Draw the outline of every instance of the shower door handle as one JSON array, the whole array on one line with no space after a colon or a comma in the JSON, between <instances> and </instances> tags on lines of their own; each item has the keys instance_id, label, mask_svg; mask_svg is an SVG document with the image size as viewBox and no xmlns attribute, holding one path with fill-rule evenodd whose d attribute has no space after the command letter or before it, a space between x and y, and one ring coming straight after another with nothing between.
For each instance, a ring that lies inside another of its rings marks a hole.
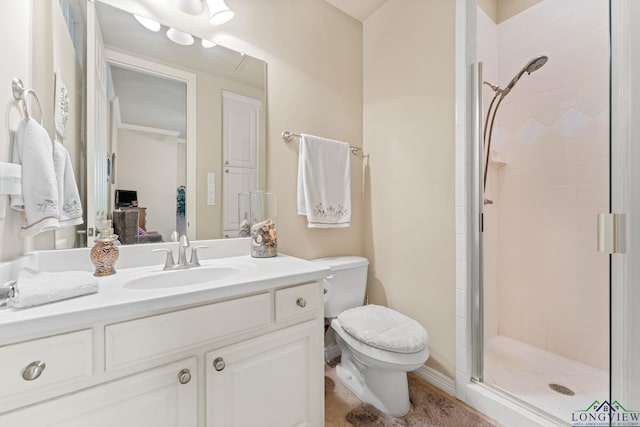
<instances>
[{"instance_id":1,"label":"shower door handle","mask_svg":"<svg viewBox=\"0 0 640 427\"><path fill-rule=\"evenodd\" d=\"M626 214L600 213L597 218L597 251L610 254L622 254L626 253Z\"/></svg>"}]
</instances>

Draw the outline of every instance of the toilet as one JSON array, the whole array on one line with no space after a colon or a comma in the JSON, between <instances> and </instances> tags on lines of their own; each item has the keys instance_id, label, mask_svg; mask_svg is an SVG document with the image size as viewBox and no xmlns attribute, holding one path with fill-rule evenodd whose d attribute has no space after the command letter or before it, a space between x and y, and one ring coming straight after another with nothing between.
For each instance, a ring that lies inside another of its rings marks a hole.
<instances>
[{"instance_id":1,"label":"toilet","mask_svg":"<svg viewBox=\"0 0 640 427\"><path fill-rule=\"evenodd\" d=\"M410 408L406 373L422 367L428 358L428 333L418 322L389 308L376 305L363 305L366 284L368 260L361 257L345 256L339 257L320 258L313 261L330 267L332 271L325 281L325 316L329 321L341 354L341 361L336 367L336 373L340 382L351 391L362 401L370 404L387 414L397 417L405 416Z\"/></svg>"}]
</instances>

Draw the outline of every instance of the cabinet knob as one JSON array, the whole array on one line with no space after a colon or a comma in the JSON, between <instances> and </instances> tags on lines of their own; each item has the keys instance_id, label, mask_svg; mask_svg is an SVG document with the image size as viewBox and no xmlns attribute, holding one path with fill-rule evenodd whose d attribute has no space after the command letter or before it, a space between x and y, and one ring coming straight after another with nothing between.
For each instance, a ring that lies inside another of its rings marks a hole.
<instances>
[{"instance_id":1,"label":"cabinet knob","mask_svg":"<svg viewBox=\"0 0 640 427\"><path fill-rule=\"evenodd\" d=\"M227 160L225 161L224 162L225 165L229 165L229 161Z\"/></svg>"},{"instance_id":2,"label":"cabinet knob","mask_svg":"<svg viewBox=\"0 0 640 427\"><path fill-rule=\"evenodd\" d=\"M178 374L178 379L181 384L186 384L190 382L191 378L191 374L189 369L182 369Z\"/></svg>"},{"instance_id":3,"label":"cabinet knob","mask_svg":"<svg viewBox=\"0 0 640 427\"><path fill-rule=\"evenodd\" d=\"M305 299L301 297L299 297L296 301L297 306L304 308L305 307L307 303Z\"/></svg>"},{"instance_id":4,"label":"cabinet knob","mask_svg":"<svg viewBox=\"0 0 640 427\"><path fill-rule=\"evenodd\" d=\"M213 362L213 366L216 370L217 371L222 371L225 367L226 365L223 359L224 358L218 357Z\"/></svg>"},{"instance_id":5,"label":"cabinet knob","mask_svg":"<svg viewBox=\"0 0 640 427\"><path fill-rule=\"evenodd\" d=\"M24 368L22 372L22 376L24 380L28 381L32 381L36 379L41 375L47 365L41 361L33 361Z\"/></svg>"}]
</instances>

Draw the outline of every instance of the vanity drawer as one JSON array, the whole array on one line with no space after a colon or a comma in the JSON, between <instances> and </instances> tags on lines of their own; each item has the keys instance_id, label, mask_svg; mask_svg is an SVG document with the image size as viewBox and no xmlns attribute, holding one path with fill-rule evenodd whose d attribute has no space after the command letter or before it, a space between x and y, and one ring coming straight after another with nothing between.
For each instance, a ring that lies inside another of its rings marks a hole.
<instances>
[{"instance_id":1,"label":"vanity drawer","mask_svg":"<svg viewBox=\"0 0 640 427\"><path fill-rule=\"evenodd\" d=\"M275 293L276 321L279 322L290 320L294 318L314 312L318 309L321 302L320 284L317 282L306 284L278 290Z\"/></svg>"},{"instance_id":2,"label":"vanity drawer","mask_svg":"<svg viewBox=\"0 0 640 427\"><path fill-rule=\"evenodd\" d=\"M105 326L106 349L106 370L108 371L147 361L233 335L247 332L269 326L271 316L271 302L269 293L256 295L150 317Z\"/></svg>"},{"instance_id":3,"label":"vanity drawer","mask_svg":"<svg viewBox=\"0 0 640 427\"><path fill-rule=\"evenodd\" d=\"M0 347L0 401L15 398L25 394L57 387L75 381L91 377L93 369L92 346L92 330L82 330L80 331Z\"/></svg>"}]
</instances>

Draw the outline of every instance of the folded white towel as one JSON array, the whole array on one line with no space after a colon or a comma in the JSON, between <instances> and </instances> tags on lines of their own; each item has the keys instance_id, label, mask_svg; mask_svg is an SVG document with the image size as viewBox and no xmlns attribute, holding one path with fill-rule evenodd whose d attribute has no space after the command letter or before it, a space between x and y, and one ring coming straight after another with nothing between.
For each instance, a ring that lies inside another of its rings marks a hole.
<instances>
[{"instance_id":1,"label":"folded white towel","mask_svg":"<svg viewBox=\"0 0 640 427\"><path fill-rule=\"evenodd\" d=\"M25 212L25 221L19 233L21 237L32 236L41 232L59 228L59 219L58 190L53 159L53 145L45 129L36 120L24 118L20 123L14 137L12 163L22 164L22 195L16 196L11 196L11 207L16 210Z\"/></svg>"},{"instance_id":2,"label":"folded white towel","mask_svg":"<svg viewBox=\"0 0 640 427\"><path fill-rule=\"evenodd\" d=\"M54 151L54 166L58 191L58 199L60 208L59 217L60 228L64 228L83 223L82 214L82 205L73 170L71 159L69 154L65 147L56 140Z\"/></svg>"},{"instance_id":3,"label":"folded white towel","mask_svg":"<svg viewBox=\"0 0 640 427\"><path fill-rule=\"evenodd\" d=\"M8 300L8 305L18 308L27 307L98 292L98 281L91 273L82 271L73 271L52 273L48 272L41 272L26 268L19 271L17 279L14 285L14 296Z\"/></svg>"},{"instance_id":4,"label":"folded white towel","mask_svg":"<svg viewBox=\"0 0 640 427\"><path fill-rule=\"evenodd\" d=\"M298 172L298 183L297 200L298 214L307 216L308 228L341 228L350 226L351 212L350 167L350 147L348 143L328 139L310 135L302 134L300 141Z\"/></svg>"}]
</instances>

